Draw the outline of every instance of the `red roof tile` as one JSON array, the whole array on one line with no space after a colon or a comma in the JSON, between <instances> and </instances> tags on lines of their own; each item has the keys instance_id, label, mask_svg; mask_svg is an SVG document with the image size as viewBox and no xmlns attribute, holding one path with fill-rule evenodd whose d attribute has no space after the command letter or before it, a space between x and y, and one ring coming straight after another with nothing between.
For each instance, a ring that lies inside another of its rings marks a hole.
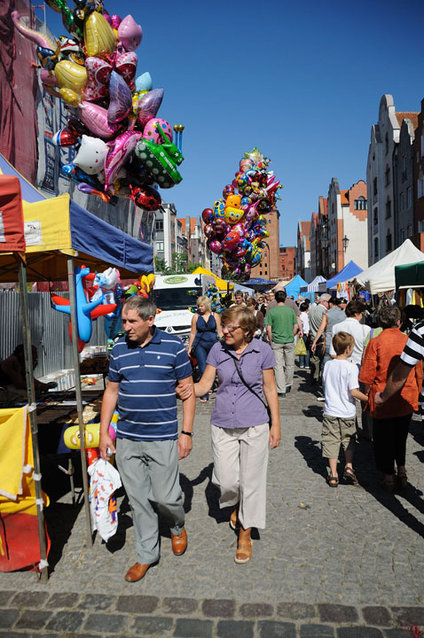
<instances>
[{"instance_id":1,"label":"red roof tile","mask_svg":"<svg viewBox=\"0 0 424 638\"><path fill-rule=\"evenodd\" d=\"M402 125L403 121L403 120L407 118L411 120L414 130L417 128L418 124L418 118L419 112L396 112L396 117L400 126Z\"/></svg>"}]
</instances>

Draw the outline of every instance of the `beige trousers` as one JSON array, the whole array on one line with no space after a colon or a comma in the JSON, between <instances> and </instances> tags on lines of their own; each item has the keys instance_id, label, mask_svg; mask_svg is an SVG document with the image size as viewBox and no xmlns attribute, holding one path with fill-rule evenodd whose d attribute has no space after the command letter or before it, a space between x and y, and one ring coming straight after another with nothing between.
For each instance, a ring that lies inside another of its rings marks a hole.
<instances>
[{"instance_id":1,"label":"beige trousers","mask_svg":"<svg viewBox=\"0 0 424 638\"><path fill-rule=\"evenodd\" d=\"M211 435L214 466L212 481L220 490L220 508L234 506L239 503L239 520L244 529L251 527L265 528L266 512L266 490L267 470L269 451L269 424L265 423L254 427L229 429L211 425Z\"/></svg>"}]
</instances>

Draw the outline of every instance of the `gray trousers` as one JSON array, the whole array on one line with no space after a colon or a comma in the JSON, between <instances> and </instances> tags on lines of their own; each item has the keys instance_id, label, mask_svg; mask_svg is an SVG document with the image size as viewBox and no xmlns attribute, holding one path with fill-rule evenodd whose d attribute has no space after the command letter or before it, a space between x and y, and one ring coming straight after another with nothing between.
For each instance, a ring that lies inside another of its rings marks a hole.
<instances>
[{"instance_id":1,"label":"gray trousers","mask_svg":"<svg viewBox=\"0 0 424 638\"><path fill-rule=\"evenodd\" d=\"M295 354L295 346L294 342L290 343L277 343L271 342L271 346L276 360L276 365L274 369L277 388L278 393L286 393L286 386L291 386L293 383L294 370Z\"/></svg>"},{"instance_id":2,"label":"gray trousers","mask_svg":"<svg viewBox=\"0 0 424 638\"><path fill-rule=\"evenodd\" d=\"M159 560L159 535L158 512L169 520L171 533L179 535L184 525L184 514L182 494L179 479L177 441L135 441L119 438L116 447L116 460L123 484L128 496L133 516L138 562L142 564L151 564Z\"/></svg>"}]
</instances>

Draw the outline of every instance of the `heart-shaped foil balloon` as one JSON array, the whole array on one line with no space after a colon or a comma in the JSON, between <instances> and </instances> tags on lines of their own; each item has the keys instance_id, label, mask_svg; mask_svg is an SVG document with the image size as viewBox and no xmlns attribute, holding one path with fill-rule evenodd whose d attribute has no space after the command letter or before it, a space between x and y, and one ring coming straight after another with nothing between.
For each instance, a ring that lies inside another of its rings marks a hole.
<instances>
[{"instance_id":1,"label":"heart-shaped foil balloon","mask_svg":"<svg viewBox=\"0 0 424 638\"><path fill-rule=\"evenodd\" d=\"M85 90L85 99L89 101L95 101L107 97L109 93L109 83L112 70L112 66L105 60L92 56L85 59L85 66L87 70L87 86Z\"/></svg>"}]
</instances>

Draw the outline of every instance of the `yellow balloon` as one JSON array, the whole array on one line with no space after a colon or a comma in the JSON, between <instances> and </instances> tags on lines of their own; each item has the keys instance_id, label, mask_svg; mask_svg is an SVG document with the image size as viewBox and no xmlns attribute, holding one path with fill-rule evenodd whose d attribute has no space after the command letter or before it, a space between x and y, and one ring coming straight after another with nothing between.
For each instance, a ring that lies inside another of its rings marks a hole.
<instances>
[{"instance_id":1,"label":"yellow balloon","mask_svg":"<svg viewBox=\"0 0 424 638\"><path fill-rule=\"evenodd\" d=\"M87 72L85 67L70 61L71 60L62 60L56 64L54 71L59 87L70 89L79 94L81 94L87 83Z\"/></svg>"},{"instance_id":2,"label":"yellow balloon","mask_svg":"<svg viewBox=\"0 0 424 638\"><path fill-rule=\"evenodd\" d=\"M94 10L86 20L84 24L84 34L85 50L86 56L97 56L103 53L114 53L117 43L117 39L113 30L102 14Z\"/></svg>"},{"instance_id":3,"label":"yellow balloon","mask_svg":"<svg viewBox=\"0 0 424 638\"><path fill-rule=\"evenodd\" d=\"M71 89L65 88L61 88L59 91L60 96L66 104L75 107L79 105L81 101L81 96L77 93Z\"/></svg>"}]
</instances>

